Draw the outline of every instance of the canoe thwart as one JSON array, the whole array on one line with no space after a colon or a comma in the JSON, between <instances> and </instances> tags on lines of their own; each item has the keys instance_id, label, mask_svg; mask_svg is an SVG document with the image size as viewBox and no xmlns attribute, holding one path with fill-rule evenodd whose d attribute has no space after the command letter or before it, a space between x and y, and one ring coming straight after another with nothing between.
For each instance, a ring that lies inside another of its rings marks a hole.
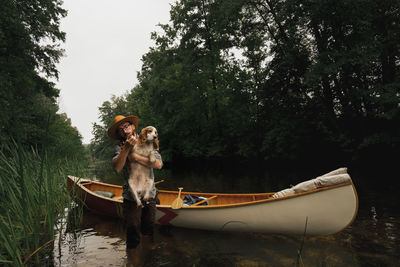
<instances>
[{"instance_id":1,"label":"canoe thwart","mask_svg":"<svg viewBox=\"0 0 400 267\"><path fill-rule=\"evenodd\" d=\"M200 205L201 204L217 197L219 196L215 195L213 196L212 196L208 198L198 202L192 205L191 206L191 207Z\"/></svg>"}]
</instances>

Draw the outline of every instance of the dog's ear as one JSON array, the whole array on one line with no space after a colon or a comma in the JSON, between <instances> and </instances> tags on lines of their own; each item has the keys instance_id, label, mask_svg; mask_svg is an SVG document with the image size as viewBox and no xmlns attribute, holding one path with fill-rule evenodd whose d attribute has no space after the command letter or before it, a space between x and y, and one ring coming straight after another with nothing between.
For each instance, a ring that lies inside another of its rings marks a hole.
<instances>
[{"instance_id":1,"label":"dog's ear","mask_svg":"<svg viewBox=\"0 0 400 267\"><path fill-rule=\"evenodd\" d=\"M159 150L159 141L157 140L152 144L154 144L154 148L155 150Z\"/></svg>"},{"instance_id":2,"label":"dog's ear","mask_svg":"<svg viewBox=\"0 0 400 267\"><path fill-rule=\"evenodd\" d=\"M155 150L159 150L159 141L157 138L153 144Z\"/></svg>"},{"instance_id":3,"label":"dog's ear","mask_svg":"<svg viewBox=\"0 0 400 267\"><path fill-rule=\"evenodd\" d=\"M147 136L147 131L144 129L142 129L139 135L138 141L140 145L144 144L146 142Z\"/></svg>"}]
</instances>

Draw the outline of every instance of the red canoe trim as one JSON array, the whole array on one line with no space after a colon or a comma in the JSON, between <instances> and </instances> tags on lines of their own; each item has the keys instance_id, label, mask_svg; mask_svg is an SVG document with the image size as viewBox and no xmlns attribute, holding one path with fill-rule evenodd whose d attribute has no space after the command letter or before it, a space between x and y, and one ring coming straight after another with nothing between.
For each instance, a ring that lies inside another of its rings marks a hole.
<instances>
[{"instance_id":1,"label":"red canoe trim","mask_svg":"<svg viewBox=\"0 0 400 267\"><path fill-rule=\"evenodd\" d=\"M175 218L175 217L179 215L175 213L170 210L171 209L165 208L161 208L157 207L157 209L165 214L160 218L158 220L159 223L163 225L170 225L170 221Z\"/></svg>"}]
</instances>

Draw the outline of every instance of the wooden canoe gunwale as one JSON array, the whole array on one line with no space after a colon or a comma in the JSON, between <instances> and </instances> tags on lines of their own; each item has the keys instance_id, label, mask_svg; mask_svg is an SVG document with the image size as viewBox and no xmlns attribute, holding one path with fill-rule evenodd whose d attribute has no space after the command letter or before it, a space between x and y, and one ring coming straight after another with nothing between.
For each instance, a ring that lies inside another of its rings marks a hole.
<instances>
[{"instance_id":1,"label":"wooden canoe gunwale","mask_svg":"<svg viewBox=\"0 0 400 267\"><path fill-rule=\"evenodd\" d=\"M355 193L356 193L353 183L351 181L343 183L324 187L308 191L286 196L275 198L269 198L238 203L223 204L217 205L191 206L183 206L182 209L203 209L222 208L252 205L269 202L279 201L298 197L336 188L349 185L352 185ZM84 186L83 182L90 182L87 184L96 184L104 186L109 188L111 187L119 189L121 186L109 184L101 182L89 180L72 176L67 176L71 179L81 188L86 192L94 196L105 200L112 201L118 203L123 203L122 199L112 198L105 197L95 193ZM182 192L182 196L191 194L212 197L212 196L221 197L228 196L232 197L239 196L271 196L275 193L236 193L232 194L226 193L211 193L189 192ZM163 190L159 190L160 193L164 193L176 195L178 194L178 191ZM171 205L165 204L159 204L158 207L169 208L171 207ZM358 208L358 196L357 198L357 210Z\"/></svg>"},{"instance_id":2,"label":"wooden canoe gunwale","mask_svg":"<svg viewBox=\"0 0 400 267\"><path fill-rule=\"evenodd\" d=\"M228 204L215 205L199 206L184 206L181 208L188 209L201 209L222 208L242 206L259 204L269 202L279 201L311 194L340 187L350 185L352 185L352 182L347 182L339 184L325 187L312 190L305 192L297 193L292 195L275 198L270 198L245 202ZM275 193L265 193L243 194L228 194L222 193L218 194L208 193L184 192L185 195L189 194L206 195L212 195L210 196L216 195L217 197L222 196L258 196L272 195ZM160 190L160 192L174 193L176 191L170 191ZM170 205L158 205L161 207L170 207Z\"/></svg>"},{"instance_id":3,"label":"wooden canoe gunwale","mask_svg":"<svg viewBox=\"0 0 400 267\"><path fill-rule=\"evenodd\" d=\"M87 193L95 197L109 201L115 202L118 203L122 203L122 200L115 199L103 196L95 193L87 188L85 185L92 184L99 184L109 188L110 187L119 188L120 186L94 181L89 180L77 177L72 176L68 176L70 179L74 181L74 185L78 186L79 188L83 190ZM88 180L88 183L82 184L83 182L87 182Z\"/></svg>"}]
</instances>

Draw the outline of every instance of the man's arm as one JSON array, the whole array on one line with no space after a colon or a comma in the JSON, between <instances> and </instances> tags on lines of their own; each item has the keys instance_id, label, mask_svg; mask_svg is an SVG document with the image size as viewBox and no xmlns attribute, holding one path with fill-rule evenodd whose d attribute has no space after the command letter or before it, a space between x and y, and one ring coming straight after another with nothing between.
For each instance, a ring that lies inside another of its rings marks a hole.
<instances>
[{"instance_id":1,"label":"man's arm","mask_svg":"<svg viewBox=\"0 0 400 267\"><path fill-rule=\"evenodd\" d=\"M125 146L124 146L122 150L120 152L113 160L113 164L114 170L118 173L120 173L124 166L126 162L126 160L128 156L130 149L126 149Z\"/></svg>"},{"instance_id":2,"label":"man's arm","mask_svg":"<svg viewBox=\"0 0 400 267\"><path fill-rule=\"evenodd\" d=\"M135 135L128 138L122 148L118 148L120 149L120 151L116 151L117 155L113 160L113 164L114 170L118 173L120 173L123 168L130 153L132 149L135 144L137 139L136 134Z\"/></svg>"},{"instance_id":3,"label":"man's arm","mask_svg":"<svg viewBox=\"0 0 400 267\"><path fill-rule=\"evenodd\" d=\"M130 161L136 161L141 164L147 167L157 169L161 169L162 167L162 162L157 158L152 164L150 161L149 157L142 156L136 153L130 153L128 156Z\"/></svg>"}]
</instances>

